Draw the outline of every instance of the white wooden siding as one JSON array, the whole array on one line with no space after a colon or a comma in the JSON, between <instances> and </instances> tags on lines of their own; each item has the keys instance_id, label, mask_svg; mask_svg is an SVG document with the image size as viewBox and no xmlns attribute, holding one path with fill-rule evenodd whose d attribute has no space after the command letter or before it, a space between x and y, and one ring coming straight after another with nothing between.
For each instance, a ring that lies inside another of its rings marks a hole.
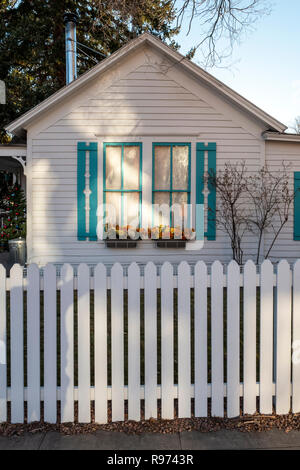
<instances>
[{"instance_id":1,"label":"white wooden siding","mask_svg":"<svg viewBox=\"0 0 300 470\"><path fill-rule=\"evenodd\" d=\"M164 73L157 64L147 65L137 65L130 74L122 75L120 70L120 78L98 94L92 93L90 98L64 115L60 112L57 120L32 135L32 155L28 156L32 163L32 183L29 189L32 193L32 231L29 235L30 240L29 261L43 264L47 262L96 263L100 261L112 263L118 260L125 262L143 262L151 260L155 262L183 260L194 261L199 258L209 262L216 259L227 262L231 257L230 243L221 232L217 231L217 240L213 242L206 242L202 251L196 253L183 250L158 249L151 243L144 243L131 250L108 250L101 242L77 242L77 141L99 141L99 168L102 169L102 141L139 141L143 143L143 160L152 159L152 141L183 142L192 142L192 169L195 170L195 142L217 142L217 169L223 168L225 162L232 161L246 160L249 171L256 171L261 161L262 138L253 132L253 122L236 109L228 113L228 103L221 106L218 101L212 100L211 91L198 83L191 88L187 79L188 86L183 86L182 77L178 74L178 81L174 79L176 74L174 70ZM254 255L256 240L248 237L245 248L249 258ZM195 182L192 181L192 200L195 200ZM241 116L240 122L236 119L237 111ZM103 196L100 182L100 201ZM249 131L244 125L249 120ZM195 174L192 170L192 180Z\"/></svg>"},{"instance_id":2,"label":"white wooden siding","mask_svg":"<svg viewBox=\"0 0 300 470\"><path fill-rule=\"evenodd\" d=\"M266 162L270 170L276 172L282 169L282 163L290 164L289 168L290 178L290 188L293 192L294 184L294 172L300 171L300 143L284 142L266 142ZM279 236L271 253L271 260L274 261L284 258L292 262L299 258L300 254L300 242L293 239L294 227L294 209L292 204L289 220ZM272 233L266 233L264 239L264 250L267 251L272 240ZM278 220L276 225L274 226L278 226Z\"/></svg>"}]
</instances>

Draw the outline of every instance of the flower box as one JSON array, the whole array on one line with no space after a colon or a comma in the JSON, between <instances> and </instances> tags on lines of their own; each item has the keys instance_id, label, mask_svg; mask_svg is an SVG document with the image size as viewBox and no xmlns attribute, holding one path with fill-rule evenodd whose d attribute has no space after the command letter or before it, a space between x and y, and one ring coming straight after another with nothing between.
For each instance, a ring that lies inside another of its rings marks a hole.
<instances>
[{"instance_id":1,"label":"flower box","mask_svg":"<svg viewBox=\"0 0 300 470\"><path fill-rule=\"evenodd\" d=\"M161 240L156 240L156 246L159 248L185 248L187 240L177 239L165 239L167 240L159 239Z\"/></svg>"},{"instance_id":2,"label":"flower box","mask_svg":"<svg viewBox=\"0 0 300 470\"><path fill-rule=\"evenodd\" d=\"M119 239L115 238L117 239L107 239L105 240L105 244L107 248L122 248L120 249L127 248L135 248L137 245L137 240L127 239Z\"/></svg>"}]
</instances>

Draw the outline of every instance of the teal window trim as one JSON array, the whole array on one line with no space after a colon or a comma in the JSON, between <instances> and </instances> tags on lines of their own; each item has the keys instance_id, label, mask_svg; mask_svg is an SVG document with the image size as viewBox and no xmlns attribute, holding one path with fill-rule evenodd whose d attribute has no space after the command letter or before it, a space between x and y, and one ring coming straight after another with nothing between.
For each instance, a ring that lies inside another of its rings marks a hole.
<instances>
[{"instance_id":1,"label":"teal window trim","mask_svg":"<svg viewBox=\"0 0 300 470\"><path fill-rule=\"evenodd\" d=\"M77 145L77 225L78 235L77 233L78 240L86 240L87 238L92 241L97 241L97 217L98 195L98 147L96 142L92 142L88 143L84 142L78 142ZM87 231L86 224L86 196L84 193L86 186L86 165L87 151L89 154L89 188L91 192L89 196L89 231Z\"/></svg>"},{"instance_id":2,"label":"teal window trim","mask_svg":"<svg viewBox=\"0 0 300 470\"><path fill-rule=\"evenodd\" d=\"M294 172L294 240L296 241L300 241L300 172Z\"/></svg>"},{"instance_id":3,"label":"teal window trim","mask_svg":"<svg viewBox=\"0 0 300 470\"><path fill-rule=\"evenodd\" d=\"M191 143L187 142L178 142L180 143L172 142L156 142L152 144L152 203L154 206L155 200L155 193L164 193L162 192L170 193L170 207L172 207L172 194L177 192L182 194L182 192L187 193L188 197L188 204L190 204L191 196ZM188 181L188 188L182 189L173 189L172 185L173 185L173 146L187 146L189 150L189 158ZM155 147L158 147L166 146L170 147L170 189L164 190L155 189ZM153 206L152 215L152 220L154 224L154 208ZM172 224L172 215L170 212L170 227ZM189 220L190 213L188 217Z\"/></svg>"},{"instance_id":4,"label":"teal window trim","mask_svg":"<svg viewBox=\"0 0 300 470\"><path fill-rule=\"evenodd\" d=\"M103 203L106 204L106 193L110 192L114 192L121 193L121 227L123 224L123 216L124 218L123 209L123 193L140 193L139 200L139 225L141 228L142 218L142 163L143 159L142 150L143 150L141 142L104 142L103 145ZM140 151L140 157L139 180L139 190L134 190L130 189L128 190L123 188L124 163L124 146L135 146L139 147ZM106 149L110 146L117 146L122 148L121 155L121 189L106 189Z\"/></svg>"},{"instance_id":5,"label":"teal window trim","mask_svg":"<svg viewBox=\"0 0 300 470\"><path fill-rule=\"evenodd\" d=\"M196 143L196 156L197 154L196 163L196 204L204 204L204 197L203 193L204 187L204 170L205 152L208 152L208 174L216 174L216 143L208 143L207 145L203 143ZM208 187L209 193L208 197L207 230L208 231L204 233L208 241L216 241L216 190L212 183L208 178Z\"/></svg>"}]
</instances>

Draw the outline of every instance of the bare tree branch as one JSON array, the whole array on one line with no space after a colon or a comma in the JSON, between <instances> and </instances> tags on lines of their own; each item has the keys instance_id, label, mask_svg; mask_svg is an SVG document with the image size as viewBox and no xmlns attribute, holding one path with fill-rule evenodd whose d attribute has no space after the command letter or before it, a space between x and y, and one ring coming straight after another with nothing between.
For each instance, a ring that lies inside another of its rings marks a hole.
<instances>
[{"instance_id":1,"label":"bare tree branch","mask_svg":"<svg viewBox=\"0 0 300 470\"><path fill-rule=\"evenodd\" d=\"M246 213L245 200L246 185L247 183L245 162L238 164L234 164L226 163L224 170L220 170L216 175L211 174L207 175L207 181L210 181L216 190L218 204L217 211L215 215L216 224L221 230L227 234L230 239L233 259L237 261L239 264L243 264L243 251L242 244L244 236L248 228Z\"/></svg>"},{"instance_id":2,"label":"bare tree branch","mask_svg":"<svg viewBox=\"0 0 300 470\"><path fill-rule=\"evenodd\" d=\"M190 58L195 54L196 50L200 49L203 65L207 67L220 64L223 59L231 55L233 47L242 37L244 33L253 29L256 21L271 11L271 4L269 0L173 0L173 7L176 13L178 29L182 29L187 19L187 36L191 31L193 25L200 31L199 36L199 40L189 53Z\"/></svg>"},{"instance_id":3,"label":"bare tree branch","mask_svg":"<svg viewBox=\"0 0 300 470\"><path fill-rule=\"evenodd\" d=\"M294 121L294 123L292 127L291 128L296 134L300 134L300 116L297 116Z\"/></svg>"},{"instance_id":4,"label":"bare tree branch","mask_svg":"<svg viewBox=\"0 0 300 470\"><path fill-rule=\"evenodd\" d=\"M290 209L295 196L294 191L290 189L289 181L290 169L291 165L283 162L281 168L278 172L270 171L266 165L253 175L248 177L246 189L253 206L254 210L249 219L249 226L252 232L258 234L258 244L256 262L258 263L260 258L262 241L264 233L270 233L272 236L265 258L266 260L270 255L271 251L275 244L283 228L288 221L290 213Z\"/></svg>"}]
</instances>

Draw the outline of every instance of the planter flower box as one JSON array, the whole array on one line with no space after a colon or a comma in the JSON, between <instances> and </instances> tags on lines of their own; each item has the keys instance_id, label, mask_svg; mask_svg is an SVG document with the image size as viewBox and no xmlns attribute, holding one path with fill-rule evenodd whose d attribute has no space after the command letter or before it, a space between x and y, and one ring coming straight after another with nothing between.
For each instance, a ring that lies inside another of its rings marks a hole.
<instances>
[{"instance_id":1,"label":"planter flower box","mask_svg":"<svg viewBox=\"0 0 300 470\"><path fill-rule=\"evenodd\" d=\"M114 226L110 226L106 225L104 233L104 239L106 247L111 248L135 248L139 239L138 230L139 229L135 230L130 226L119 227L118 225Z\"/></svg>"},{"instance_id":2,"label":"planter flower box","mask_svg":"<svg viewBox=\"0 0 300 470\"><path fill-rule=\"evenodd\" d=\"M187 242L194 238L194 229L186 229L184 230L180 227L176 227L164 226L160 225L160 226L152 228L151 233L152 237L155 241L157 248L185 248Z\"/></svg>"}]
</instances>

